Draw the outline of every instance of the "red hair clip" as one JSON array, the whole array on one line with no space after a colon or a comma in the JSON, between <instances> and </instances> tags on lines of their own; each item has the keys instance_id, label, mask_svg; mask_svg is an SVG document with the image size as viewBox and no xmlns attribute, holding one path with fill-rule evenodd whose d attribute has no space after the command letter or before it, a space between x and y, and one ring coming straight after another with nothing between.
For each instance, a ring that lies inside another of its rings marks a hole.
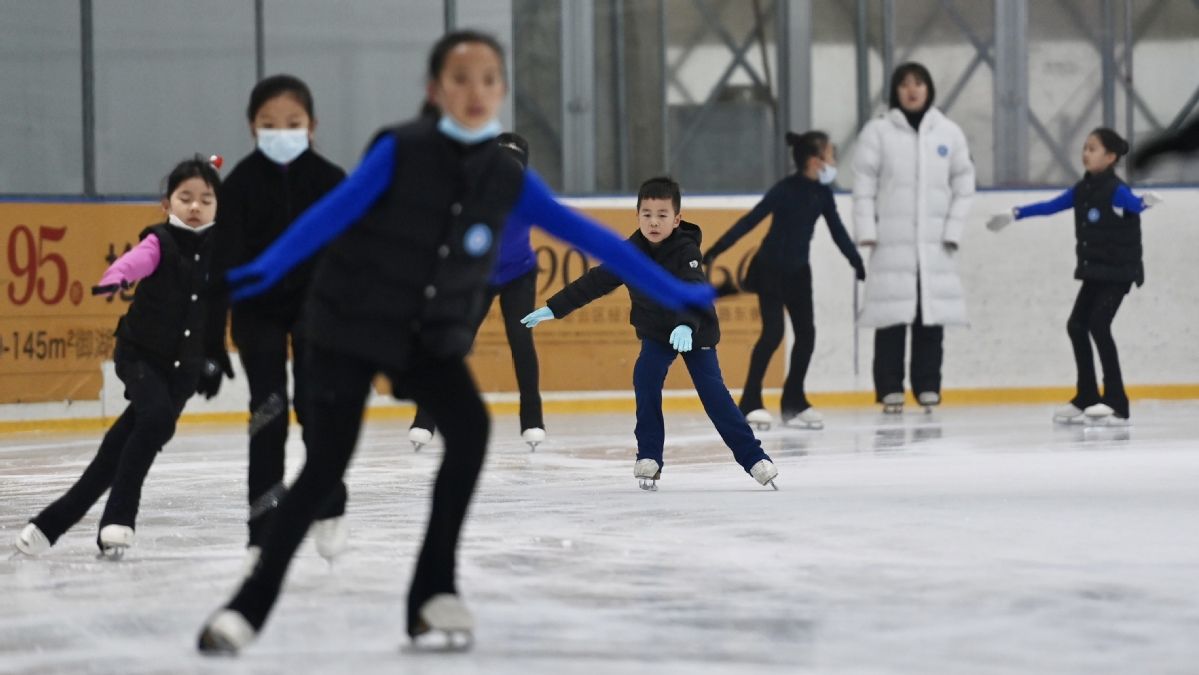
<instances>
[{"instance_id":1,"label":"red hair clip","mask_svg":"<svg viewBox=\"0 0 1199 675\"><path fill-rule=\"evenodd\" d=\"M218 170L222 167L223 163L223 157L219 155L215 154L209 157L208 161L213 167L213 168Z\"/></svg>"}]
</instances>

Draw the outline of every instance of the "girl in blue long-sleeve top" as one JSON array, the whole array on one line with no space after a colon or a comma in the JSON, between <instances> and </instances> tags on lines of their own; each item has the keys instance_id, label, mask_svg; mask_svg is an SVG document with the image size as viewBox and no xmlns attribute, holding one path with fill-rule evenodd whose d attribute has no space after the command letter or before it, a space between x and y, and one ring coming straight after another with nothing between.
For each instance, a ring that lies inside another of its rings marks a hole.
<instances>
[{"instance_id":1,"label":"girl in blue long-sleeve top","mask_svg":"<svg viewBox=\"0 0 1199 675\"><path fill-rule=\"evenodd\" d=\"M830 186L836 176L835 147L824 132L810 131L800 135L786 134L798 171L776 184L753 209L734 224L704 255L707 265L760 223L769 214L772 218L770 228L748 269L744 286L758 294L763 332L754 347L739 407L750 423L768 429L771 419L762 402L762 381L770 361L784 335L783 317L784 307L790 316L795 338L781 400L782 421L810 428L821 428L824 420L805 397L804 382L814 347L815 336L809 251L817 220L823 217L836 244L855 270L859 281L865 278L864 264L839 216Z\"/></svg>"},{"instance_id":2,"label":"girl in blue long-sleeve top","mask_svg":"<svg viewBox=\"0 0 1199 675\"><path fill-rule=\"evenodd\" d=\"M1086 171L1082 180L1052 200L1019 207L991 217L986 226L993 231L999 231L1015 220L1074 209L1077 264L1074 276L1083 282L1067 324L1077 368L1077 391L1073 401L1055 412L1054 420L1061 423L1090 421L1112 425L1127 426L1130 412L1111 326L1118 308L1134 282L1139 287L1144 281L1141 238L1140 213L1161 201L1160 195L1150 192L1138 198L1115 173L1115 166L1129 148L1125 140L1109 128L1097 128L1086 139L1081 157ZM1104 377L1104 393L1099 393L1090 342L1093 338L1098 351Z\"/></svg>"},{"instance_id":3,"label":"girl in blue long-sleeve top","mask_svg":"<svg viewBox=\"0 0 1199 675\"><path fill-rule=\"evenodd\" d=\"M463 30L442 36L430 53L427 93L442 113L380 131L355 173L306 212L256 260L227 274L234 301L262 292L319 249L325 248L310 287L305 310L311 418L303 429L308 458L293 486L280 503L258 564L232 599L205 624L198 642L201 652L234 652L253 640L277 599L288 566L310 523L342 479L353 453L372 380L378 372L389 377L397 394L417 401L443 430L445 450L434 488L429 522L408 595L407 630L411 638L434 630L458 645L469 638L474 619L456 594L455 571L458 538L483 461L489 430L488 414L464 359L474 338L474 322L495 258L498 237L507 219L534 224L601 259L616 273L668 307L707 306L715 297L712 287L676 280L614 234L559 205L538 178L497 146L498 112L507 91L502 49L492 36Z\"/></svg>"}]
</instances>

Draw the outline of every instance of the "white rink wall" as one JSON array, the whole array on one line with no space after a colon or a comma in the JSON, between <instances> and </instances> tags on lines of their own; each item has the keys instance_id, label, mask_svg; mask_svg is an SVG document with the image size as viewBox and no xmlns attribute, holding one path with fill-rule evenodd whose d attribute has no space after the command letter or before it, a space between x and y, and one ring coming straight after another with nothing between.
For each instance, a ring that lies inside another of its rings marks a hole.
<instances>
[{"instance_id":1,"label":"white rink wall","mask_svg":"<svg viewBox=\"0 0 1199 675\"><path fill-rule=\"evenodd\" d=\"M978 192L958 257L972 322L970 328L949 328L946 333L944 388L1072 387L1075 373L1065 326L1079 283L1072 278L1074 264L1072 215L1067 211L1052 217L1020 221L997 235L983 227L989 214L1056 195L1056 190ZM1146 284L1128 295L1113 325L1128 385L1199 384L1199 188L1160 188L1166 201L1143 215ZM812 250L817 337L816 350L807 380L809 393L871 391L872 330L859 330L859 374L854 374L854 330L852 318L852 273L822 224L818 224ZM123 388L109 363L105 365L105 383L102 401L0 405L0 421L109 417L124 409ZM246 411L249 395L237 358L233 359L238 376L212 402L197 398L188 404L188 414ZM758 196L706 196L684 198L686 216L702 226L704 208L751 208ZM631 206L632 197L571 199L572 206ZM552 393L546 399L633 395L629 392ZM852 230L849 194L838 195L838 208ZM390 397L375 397L373 405L396 405ZM514 393L488 396L494 400L516 400Z\"/></svg>"}]
</instances>

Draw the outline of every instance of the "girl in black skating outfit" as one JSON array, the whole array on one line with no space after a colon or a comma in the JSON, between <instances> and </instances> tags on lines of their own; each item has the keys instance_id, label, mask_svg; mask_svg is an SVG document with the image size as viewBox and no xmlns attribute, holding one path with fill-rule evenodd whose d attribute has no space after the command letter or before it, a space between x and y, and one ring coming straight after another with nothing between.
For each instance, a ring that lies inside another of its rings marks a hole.
<instances>
[{"instance_id":1,"label":"girl in black skating outfit","mask_svg":"<svg viewBox=\"0 0 1199 675\"><path fill-rule=\"evenodd\" d=\"M494 299L498 296L517 380L520 397L519 416L523 439L533 449L546 439L539 385L539 364L532 335L521 323L521 318L533 310L535 302L537 271L537 258L530 244L530 225L511 223L502 232L495 266L485 292L476 324L476 334ZM429 412L419 408L409 433L409 439L417 450L431 440L435 425ZM496 138L499 146L511 154L526 169L528 164L528 142L516 133L503 133Z\"/></svg>"},{"instance_id":2,"label":"girl in black skating outfit","mask_svg":"<svg viewBox=\"0 0 1199 675\"><path fill-rule=\"evenodd\" d=\"M809 428L822 428L824 420L805 397L804 382L814 348L815 334L812 299L812 282L809 254L816 221L823 216L835 243L853 267L859 280L865 280L865 266L838 214L830 185L836 177L835 149L825 132L810 131L801 135L788 132L787 138L798 171L776 184L752 210L741 219L706 252L704 260L706 266L760 223L769 214L772 218L770 228L749 267L744 287L758 294L763 331L754 348L739 408L751 423L768 428L771 418L762 401L762 381L770 360L784 337L783 310L789 314L795 337L781 401L782 420L785 425L794 420Z\"/></svg>"},{"instance_id":3,"label":"girl in black skating outfit","mask_svg":"<svg viewBox=\"0 0 1199 675\"><path fill-rule=\"evenodd\" d=\"M168 221L143 229L139 244L112 264L92 293L109 295L141 279L129 309L116 326L115 371L125 385L129 405L105 435L97 453L77 482L61 497L36 516L18 535L15 548L29 556L44 552L85 515L105 491L111 489L102 517L97 541L103 555L118 559L132 543L143 482L155 457L174 434L175 424L188 398L199 392L210 398L218 392L223 375L233 376L219 326L207 315L207 291L219 176L208 160L197 157L178 164L166 180L162 203Z\"/></svg>"},{"instance_id":4,"label":"girl in black skating outfit","mask_svg":"<svg viewBox=\"0 0 1199 675\"><path fill-rule=\"evenodd\" d=\"M1096 128L1086 139L1082 155L1085 175L1076 185L1049 201L1013 208L1011 212L994 215L986 225L993 231L999 231L1015 220L1052 214L1072 208L1074 212L1077 262L1074 275L1082 284L1067 324L1078 373L1076 397L1055 412L1054 420L1061 423L1092 422L1123 427L1129 423L1130 411L1111 327L1117 310L1134 283L1139 287L1144 281L1141 236L1140 213L1163 200L1153 191L1138 198L1115 173L1115 165L1129 150L1128 143L1110 128ZM1098 351L1104 377L1104 393L1099 393L1091 346L1092 338Z\"/></svg>"},{"instance_id":5,"label":"girl in black skating outfit","mask_svg":"<svg viewBox=\"0 0 1199 675\"><path fill-rule=\"evenodd\" d=\"M248 263L270 246L299 215L345 178L343 170L310 148L316 125L312 93L304 82L290 75L276 75L260 81L251 92L247 115L257 148L238 163L223 184L218 217L222 229L217 238L217 261L221 270ZM303 300L314 269L312 261L298 266L269 291L232 308L232 336L249 383L251 419L248 478L249 530L247 569L257 560L270 516L283 491L285 448L289 428L287 372L290 339L297 419L302 423L305 379L303 369L306 342L300 330ZM319 515L313 531L319 553L328 558L336 554L344 543L343 520L345 501L344 485ZM218 310L223 321L224 307Z\"/></svg>"},{"instance_id":6,"label":"girl in black skating outfit","mask_svg":"<svg viewBox=\"0 0 1199 675\"><path fill-rule=\"evenodd\" d=\"M353 454L372 380L378 372L388 376L396 393L427 409L444 434L445 449L434 487L429 523L408 594L407 631L413 637L426 632L469 633L474 619L456 594L455 570L458 539L483 461L489 430L489 418L466 364L482 293L494 266L496 242L506 220L532 222L605 261L618 273L669 307L709 304L714 294L709 286L679 282L609 231L558 205L533 171L524 171L494 140L500 130L497 115L507 89L501 46L491 36L465 31L444 35L433 48L428 69L428 94L444 113L440 119L425 117L380 131L355 173L299 218L259 259L228 274L235 300L269 289L293 266L328 244L310 288L304 326L311 344L307 362L309 419L303 428L308 457L301 473L279 506L257 567L235 595L203 628L198 645L203 652L233 652L250 642L263 625L279 594L289 562L321 505L334 492Z\"/></svg>"}]
</instances>

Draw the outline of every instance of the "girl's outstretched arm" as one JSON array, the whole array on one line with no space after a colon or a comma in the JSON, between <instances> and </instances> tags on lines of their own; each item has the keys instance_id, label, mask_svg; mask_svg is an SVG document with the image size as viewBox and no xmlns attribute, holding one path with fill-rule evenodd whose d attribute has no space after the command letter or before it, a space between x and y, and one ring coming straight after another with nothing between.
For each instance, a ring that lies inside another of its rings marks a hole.
<instances>
[{"instance_id":1,"label":"girl's outstretched arm","mask_svg":"<svg viewBox=\"0 0 1199 675\"><path fill-rule=\"evenodd\" d=\"M102 287L121 286L122 282L130 283L135 282L150 275L156 270L161 258L160 242L155 234L149 234L135 247L118 258L103 274L98 285Z\"/></svg>"},{"instance_id":2,"label":"girl's outstretched arm","mask_svg":"<svg viewBox=\"0 0 1199 675\"><path fill-rule=\"evenodd\" d=\"M1024 206L1016 207L1013 212L1016 220L1028 217L1051 215L1072 208L1074 204L1074 188L1070 187L1053 199Z\"/></svg>"}]
</instances>

